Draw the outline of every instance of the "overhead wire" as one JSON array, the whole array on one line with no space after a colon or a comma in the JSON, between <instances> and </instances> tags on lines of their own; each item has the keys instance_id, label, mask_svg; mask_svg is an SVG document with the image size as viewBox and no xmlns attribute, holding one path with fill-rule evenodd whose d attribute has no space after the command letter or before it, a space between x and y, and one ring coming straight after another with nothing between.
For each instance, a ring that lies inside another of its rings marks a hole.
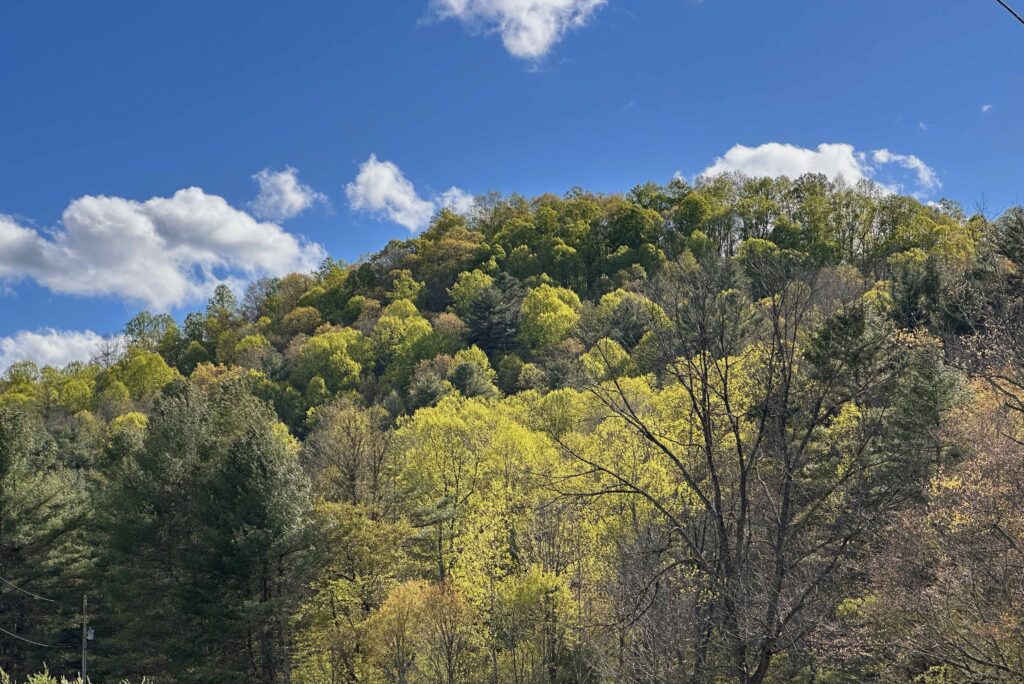
<instances>
[{"instance_id":1,"label":"overhead wire","mask_svg":"<svg viewBox=\"0 0 1024 684\"><path fill-rule=\"evenodd\" d=\"M1022 24L1024 24L1024 17L1023 17L1011 7L1008 3L1003 0L995 0L1005 9Z\"/></svg>"},{"instance_id":2,"label":"overhead wire","mask_svg":"<svg viewBox=\"0 0 1024 684\"><path fill-rule=\"evenodd\" d=\"M3 577L0 577L0 581L8 585L14 589L35 599L50 602L56 602L55 600L44 597L22 588L11 581Z\"/></svg>"},{"instance_id":3,"label":"overhead wire","mask_svg":"<svg viewBox=\"0 0 1024 684\"><path fill-rule=\"evenodd\" d=\"M11 587L15 590L37 600L53 603L57 601L34 593L19 586L7 578L0 577L1 582ZM32 645L46 648L50 648L50 645L32 640L24 637L0 627L0 632L16 639Z\"/></svg>"},{"instance_id":4,"label":"overhead wire","mask_svg":"<svg viewBox=\"0 0 1024 684\"><path fill-rule=\"evenodd\" d=\"M31 640L14 633L8 631L0 627L0 632L1 632L21 641L37 646L48 648L50 647L49 645Z\"/></svg>"}]
</instances>

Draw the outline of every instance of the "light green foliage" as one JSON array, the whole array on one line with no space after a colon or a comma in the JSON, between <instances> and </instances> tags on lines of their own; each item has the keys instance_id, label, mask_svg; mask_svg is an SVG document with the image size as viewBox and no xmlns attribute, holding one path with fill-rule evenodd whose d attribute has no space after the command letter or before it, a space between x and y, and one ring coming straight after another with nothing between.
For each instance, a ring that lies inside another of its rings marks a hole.
<instances>
[{"instance_id":1,"label":"light green foliage","mask_svg":"<svg viewBox=\"0 0 1024 684\"><path fill-rule=\"evenodd\" d=\"M494 281L492 277L483 271L477 269L470 272L463 272L459 274L455 283L448 291L453 303L452 307L457 314L464 317L470 310L474 302L483 291L492 286Z\"/></svg>"},{"instance_id":2,"label":"light green foliage","mask_svg":"<svg viewBox=\"0 0 1024 684\"><path fill-rule=\"evenodd\" d=\"M387 306L371 332L370 339L378 366L388 378L393 380L399 386L405 386L411 377L415 365L421 360L430 358L438 352L439 342L429 322L421 316L412 302L406 299L400 299Z\"/></svg>"},{"instance_id":3,"label":"light green foliage","mask_svg":"<svg viewBox=\"0 0 1024 684\"><path fill-rule=\"evenodd\" d=\"M541 348L563 340L569 335L579 320L580 298L570 290L544 284L530 291L523 301L520 313L522 320L520 334L525 344L532 348Z\"/></svg>"},{"instance_id":4,"label":"light green foliage","mask_svg":"<svg viewBox=\"0 0 1024 684\"><path fill-rule=\"evenodd\" d=\"M412 569L402 544L412 531L404 521L391 522L372 518L369 509L350 503L324 503L317 507L313 520L320 537L325 540L323 564L323 579L318 581L310 598L299 607L294 619L298 629L295 681L315 684L336 679L346 673L369 679L375 672L370 656L372 637L367 621L381 606L402 577Z\"/></svg>"},{"instance_id":5,"label":"light green foliage","mask_svg":"<svg viewBox=\"0 0 1024 684\"><path fill-rule=\"evenodd\" d=\"M263 334L255 333L242 338L234 348L234 364L247 368L268 372L274 369L280 362L280 356Z\"/></svg>"},{"instance_id":6,"label":"light green foliage","mask_svg":"<svg viewBox=\"0 0 1024 684\"><path fill-rule=\"evenodd\" d=\"M30 675L25 679L21 681L17 681L13 679L0 668L0 684L85 684L80 677L69 678L62 676L58 677L51 675L47 667L41 672ZM126 679L119 684L130 684Z\"/></svg>"},{"instance_id":7,"label":"light green foliage","mask_svg":"<svg viewBox=\"0 0 1024 684\"><path fill-rule=\"evenodd\" d=\"M637 370L633 360L623 347L613 340L604 337L589 351L580 358L581 362L585 370L592 379L599 381L608 380L627 375L635 374Z\"/></svg>"},{"instance_id":8,"label":"light green foliage","mask_svg":"<svg viewBox=\"0 0 1024 684\"><path fill-rule=\"evenodd\" d=\"M169 366L158 353L137 348L129 350L125 357L109 370L108 381L111 385L118 382L125 387L133 400L138 400L156 393L169 383L181 377L177 370Z\"/></svg>"},{"instance_id":9,"label":"light green foliage","mask_svg":"<svg viewBox=\"0 0 1024 684\"><path fill-rule=\"evenodd\" d=\"M424 284L414 279L410 270L406 269L391 272L393 277L391 290L387 294L388 298L393 302L400 300L407 300L411 302L416 302L424 288Z\"/></svg>"},{"instance_id":10,"label":"light green foliage","mask_svg":"<svg viewBox=\"0 0 1024 684\"><path fill-rule=\"evenodd\" d=\"M73 413L86 410L91 406L96 384L94 379L86 377L72 377L65 381L59 389L59 402L69 411Z\"/></svg>"},{"instance_id":11,"label":"light green foliage","mask_svg":"<svg viewBox=\"0 0 1024 684\"><path fill-rule=\"evenodd\" d=\"M3 393L0 397L0 406L28 403L36 399L39 393L38 383L40 379L40 372L38 367L30 361L20 361L11 365L3 374Z\"/></svg>"},{"instance_id":12,"label":"light green foliage","mask_svg":"<svg viewBox=\"0 0 1024 684\"><path fill-rule=\"evenodd\" d=\"M313 377L319 376L332 393L353 387L358 382L364 364L369 358L366 341L357 330L346 328L338 331L326 332L308 339L302 346L299 351L292 377L297 386L305 387Z\"/></svg>"}]
</instances>

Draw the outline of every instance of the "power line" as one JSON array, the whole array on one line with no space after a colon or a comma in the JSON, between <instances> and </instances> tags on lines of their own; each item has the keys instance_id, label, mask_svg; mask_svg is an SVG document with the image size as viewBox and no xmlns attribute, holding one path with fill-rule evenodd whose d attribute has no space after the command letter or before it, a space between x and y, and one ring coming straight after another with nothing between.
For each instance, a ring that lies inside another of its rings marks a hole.
<instances>
[{"instance_id":1,"label":"power line","mask_svg":"<svg viewBox=\"0 0 1024 684\"><path fill-rule=\"evenodd\" d=\"M1023 25L1024 23L1024 18L1019 14L1009 5L1003 0L995 0Z\"/></svg>"},{"instance_id":2,"label":"power line","mask_svg":"<svg viewBox=\"0 0 1024 684\"><path fill-rule=\"evenodd\" d=\"M36 599L49 602L56 602L52 599L46 598L33 593L20 587L9 580L0 576L0 580L10 586L16 590L29 596Z\"/></svg>"},{"instance_id":3,"label":"power line","mask_svg":"<svg viewBox=\"0 0 1024 684\"><path fill-rule=\"evenodd\" d=\"M10 636L33 645L47 648L51 647L47 644L33 641L23 637L19 635L8 631L0 627L0 631Z\"/></svg>"}]
</instances>

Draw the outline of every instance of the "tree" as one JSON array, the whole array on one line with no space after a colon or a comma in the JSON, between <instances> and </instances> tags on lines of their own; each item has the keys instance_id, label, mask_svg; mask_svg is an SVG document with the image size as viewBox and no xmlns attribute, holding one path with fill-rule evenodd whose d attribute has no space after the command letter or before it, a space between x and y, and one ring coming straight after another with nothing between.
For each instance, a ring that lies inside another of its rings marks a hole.
<instances>
[{"instance_id":1,"label":"tree","mask_svg":"<svg viewBox=\"0 0 1024 684\"><path fill-rule=\"evenodd\" d=\"M487 353L511 351L515 348L523 296L522 288L519 282L506 274L501 274L495 281L493 285L479 292L472 300L464 318L469 330L467 341L478 346Z\"/></svg>"},{"instance_id":2,"label":"tree","mask_svg":"<svg viewBox=\"0 0 1024 684\"><path fill-rule=\"evenodd\" d=\"M448 373L448 378L454 387L467 397L486 397L498 395L498 390L494 383L498 377L492 368L486 355L478 347L474 346L458 352L453 359L451 368Z\"/></svg>"},{"instance_id":3,"label":"tree","mask_svg":"<svg viewBox=\"0 0 1024 684\"><path fill-rule=\"evenodd\" d=\"M126 356L108 371L108 383L121 383L127 390L132 399L137 401L157 393L165 386L180 376L174 368L169 367L162 357L158 353L138 348L129 350Z\"/></svg>"},{"instance_id":4,"label":"tree","mask_svg":"<svg viewBox=\"0 0 1024 684\"><path fill-rule=\"evenodd\" d=\"M880 672L886 681L967 681L1012 682L1024 677L1024 652L1019 607L1024 589L1024 565L1021 557L1024 528L1024 512L1020 504L1024 490L1024 471L1021 467L1020 416L1005 405L991 388L975 382L965 403L951 416L944 434L947 447L961 454L961 460L937 471L925 492L928 504L905 512L889 527L876 552L866 563L870 580L862 594L849 598L840 614L839 644L855 666Z\"/></svg>"},{"instance_id":5,"label":"tree","mask_svg":"<svg viewBox=\"0 0 1024 684\"><path fill-rule=\"evenodd\" d=\"M467 216L441 210L424 232L348 266L327 259L318 272L257 280L239 304L224 285L178 328L168 316L140 313L89 362L53 368L17 361L0 375L0 631L0 662L20 680L46 659L45 683L76 672L80 595L87 592L98 639L89 647L93 675L181 682L558 684L572 682L1015 682L1023 676L1020 442L1024 440L1024 229L1018 207L991 222L946 200L930 206L864 182L852 187L815 173L793 180L725 175L637 187L624 196L573 189L562 196L485 196Z\"/></svg>"},{"instance_id":6,"label":"tree","mask_svg":"<svg viewBox=\"0 0 1024 684\"><path fill-rule=\"evenodd\" d=\"M323 550L316 559L319 569L313 585L314 592L298 609L296 621L300 629L297 635L294 680L300 683L319 684L326 682L358 682L371 680L376 669L373 665L373 626L380 623L381 606L403 576L412 570L403 543L411 532L402 520L380 519L379 509L348 503L325 503L317 506L314 518L318 538L324 541Z\"/></svg>"},{"instance_id":7,"label":"tree","mask_svg":"<svg viewBox=\"0 0 1024 684\"><path fill-rule=\"evenodd\" d=\"M0 407L0 579L0 624L6 632L0 640L0 669L16 677L27 676L44 658L59 666L64 654L50 647L58 642L65 623L60 608L77 587L81 587L80 564L85 560L80 533L88 514L81 479L59 465L54 443L36 418L19 407Z\"/></svg>"},{"instance_id":8,"label":"tree","mask_svg":"<svg viewBox=\"0 0 1024 684\"><path fill-rule=\"evenodd\" d=\"M412 277L412 273L407 269L392 271L392 288L387 294L388 298L393 302L400 300L407 300L411 302L417 301L424 287L423 283L417 281Z\"/></svg>"},{"instance_id":9,"label":"tree","mask_svg":"<svg viewBox=\"0 0 1024 684\"><path fill-rule=\"evenodd\" d=\"M281 321L280 328L282 334L285 338L290 339L299 334L313 335L316 330L323 322L319 311L313 307L307 306L302 306L291 310L285 315Z\"/></svg>"},{"instance_id":10,"label":"tree","mask_svg":"<svg viewBox=\"0 0 1024 684\"><path fill-rule=\"evenodd\" d=\"M524 343L530 348L537 349L554 344L566 338L579 321L580 299L575 293L568 289L555 287L545 284L530 291L524 299L520 310L521 322L520 334Z\"/></svg>"},{"instance_id":11,"label":"tree","mask_svg":"<svg viewBox=\"0 0 1024 684\"><path fill-rule=\"evenodd\" d=\"M588 384L591 395L610 416L609 428L627 433L619 447L606 435L591 447L562 437L558 443L592 473L602 473L601 491L632 495L659 515L667 526L661 574L685 567L693 576L689 590L698 622L690 646L691 676L697 679L725 675L741 682L765 682L774 657L801 643L840 600L834 589L851 570L856 552L925 477L920 457L878 448L877 438L900 367L900 352L886 326L870 322L858 296L818 300L815 282L766 273L761 278L777 277L772 296L750 304L734 288L734 273L723 259L701 265L685 260L656 282L651 297L670 315L673 331L659 339L668 384L659 392L646 383L618 381Z\"/></svg>"},{"instance_id":12,"label":"tree","mask_svg":"<svg viewBox=\"0 0 1024 684\"><path fill-rule=\"evenodd\" d=\"M150 351L158 351L162 353L174 353L180 341L180 333L172 317L167 314L154 315L144 310L131 319L124 327L124 335L129 346L137 347Z\"/></svg>"},{"instance_id":13,"label":"tree","mask_svg":"<svg viewBox=\"0 0 1024 684\"><path fill-rule=\"evenodd\" d=\"M401 299L387 306L373 328L370 338L381 374L392 380L396 387L404 388L408 384L415 366L421 360L433 357L438 351L439 343L430 323L420 315L415 306L409 300Z\"/></svg>"},{"instance_id":14,"label":"tree","mask_svg":"<svg viewBox=\"0 0 1024 684\"><path fill-rule=\"evenodd\" d=\"M189 383L179 382L154 405L143 449L114 473L115 482L101 508L105 539L102 563L105 596L113 618L109 625L121 656L108 663L112 675L135 676L167 673L180 682L216 682L227 678L271 684L285 680L287 671L288 615L294 603L299 555L305 547L307 484L297 461L297 445L264 404L250 395L244 383L229 377L201 388Z\"/></svg>"},{"instance_id":15,"label":"tree","mask_svg":"<svg viewBox=\"0 0 1024 684\"><path fill-rule=\"evenodd\" d=\"M315 491L327 500L363 505L380 515L393 500L396 475L391 433L386 429L388 414L380 407L363 408L346 396L317 409L313 419L313 428L304 444L303 461L314 483Z\"/></svg>"},{"instance_id":16,"label":"tree","mask_svg":"<svg viewBox=\"0 0 1024 684\"><path fill-rule=\"evenodd\" d=\"M242 338L235 347L234 354L235 363L244 367L267 372L273 371L280 363L281 357L264 336L258 333Z\"/></svg>"},{"instance_id":17,"label":"tree","mask_svg":"<svg viewBox=\"0 0 1024 684\"><path fill-rule=\"evenodd\" d=\"M308 339L299 350L291 380L302 389L315 375L321 377L330 391L335 392L354 387L360 378L364 364L368 359L366 344L361 333L348 327L337 331L325 332Z\"/></svg>"},{"instance_id":18,"label":"tree","mask_svg":"<svg viewBox=\"0 0 1024 684\"><path fill-rule=\"evenodd\" d=\"M448 293L452 300L452 308L460 316L465 316L472 308L475 302L480 295L494 284L494 280L489 274L477 269L473 271L460 273L454 285L449 289Z\"/></svg>"}]
</instances>

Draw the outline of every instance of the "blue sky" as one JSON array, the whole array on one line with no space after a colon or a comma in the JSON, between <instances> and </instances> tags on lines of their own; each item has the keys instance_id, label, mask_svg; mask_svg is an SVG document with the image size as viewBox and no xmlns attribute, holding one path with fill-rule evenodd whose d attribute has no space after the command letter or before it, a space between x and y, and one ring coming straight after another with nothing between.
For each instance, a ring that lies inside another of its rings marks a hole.
<instances>
[{"instance_id":1,"label":"blue sky","mask_svg":"<svg viewBox=\"0 0 1024 684\"><path fill-rule=\"evenodd\" d=\"M326 254L349 260L416 231L436 207L482 192L560 193L575 185L598 191L622 191L640 182L735 168L753 173L795 173L807 169L873 178L930 200L946 196L993 214L1024 200L1024 28L993 1L981 0L700 0L338 0L177 2L5 0L0 9L0 366L21 354L58 362L86 354L96 334L114 333L142 307L181 313L197 306L217 279L238 285L250 277L304 267Z\"/></svg>"}]
</instances>

